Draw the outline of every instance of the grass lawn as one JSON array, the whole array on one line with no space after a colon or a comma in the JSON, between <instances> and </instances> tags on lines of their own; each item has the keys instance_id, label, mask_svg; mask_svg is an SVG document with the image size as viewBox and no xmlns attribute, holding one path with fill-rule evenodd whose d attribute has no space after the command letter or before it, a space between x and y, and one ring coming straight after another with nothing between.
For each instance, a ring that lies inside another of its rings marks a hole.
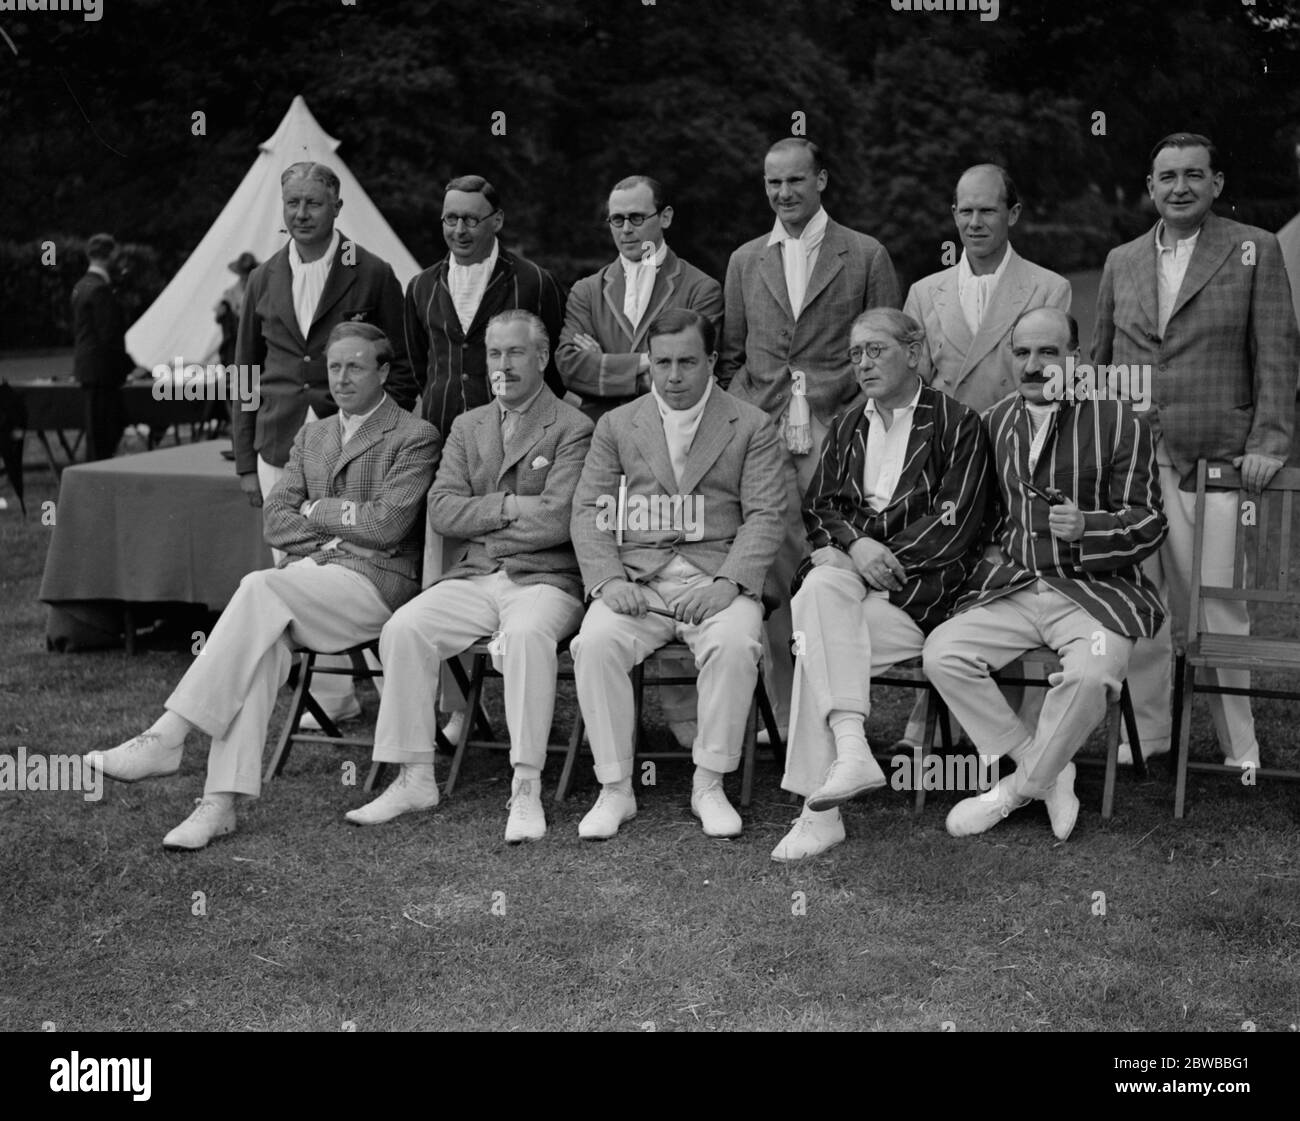
<instances>
[{"instance_id":1,"label":"grass lawn","mask_svg":"<svg viewBox=\"0 0 1300 1121\"><path fill-rule=\"evenodd\" d=\"M658 787L641 793L641 813L612 843L580 843L575 828L596 790L588 765L567 805L548 809L551 830L543 843L510 849L502 842L509 774L503 755L472 755L456 794L435 811L376 829L353 829L341 816L367 796L342 782L343 762L363 754L300 746L283 776L241 814L239 832L196 854L164 853L159 842L200 794L207 739L193 736L179 776L135 786L107 784L102 802L86 804L77 792L0 793L0 844L7 856L0 896L6 950L0 970L0 1028L31 1030L51 1021L61 1030L323 1029L549 1029L698 1030L703 1029L1236 1030L1249 1019L1262 1031L1286 1030L1300 1021L1300 787L1192 778L1189 817L1173 821L1171 780L1162 764L1144 784L1121 775L1115 818L1100 820L1101 771L1081 771L1082 816L1069 843L1054 842L1041 806L1026 809L984 836L959 842L945 835L942 819L957 795L936 792L918 819L906 794L885 790L846 811L850 840L822 858L790 868L768 858L795 813L771 761L762 763L742 840L707 840L688 811L690 765L660 764ZM119 652L47 654L38 591L49 531L10 510L0 514L0 751L77 752L113 746L148 724L190 660L188 644L157 642L132 659ZM1260 700L1255 708L1266 764L1300 764L1294 705ZM882 690L868 731L885 744L901 732L912 694ZM1213 756L1208 713L1197 708L1193 752ZM55 494L48 473L31 474L29 509ZM567 725L573 693L563 690L559 720ZM376 700L365 690L366 718L372 723Z\"/></svg>"}]
</instances>

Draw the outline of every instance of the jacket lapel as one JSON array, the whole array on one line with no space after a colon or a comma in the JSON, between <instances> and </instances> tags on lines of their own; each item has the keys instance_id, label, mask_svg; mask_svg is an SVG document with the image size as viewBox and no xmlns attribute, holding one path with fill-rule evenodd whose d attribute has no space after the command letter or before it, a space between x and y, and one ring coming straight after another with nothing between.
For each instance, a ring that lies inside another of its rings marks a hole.
<instances>
[{"instance_id":1,"label":"jacket lapel","mask_svg":"<svg viewBox=\"0 0 1300 1121\"><path fill-rule=\"evenodd\" d=\"M840 226L828 219L827 225L816 263L807 284L800 314L801 319L817 297L844 268L843 257L848 250L847 240Z\"/></svg>"},{"instance_id":2,"label":"jacket lapel","mask_svg":"<svg viewBox=\"0 0 1300 1121\"><path fill-rule=\"evenodd\" d=\"M785 279L781 244L777 243L765 247L759 266L759 275L772 297L790 322L794 319Z\"/></svg>"},{"instance_id":3,"label":"jacket lapel","mask_svg":"<svg viewBox=\"0 0 1300 1121\"><path fill-rule=\"evenodd\" d=\"M1138 295L1139 305L1148 322L1149 332L1154 338L1159 323L1157 291L1155 237L1154 228L1138 242L1135 253L1130 260L1129 266L1133 276L1134 288Z\"/></svg>"},{"instance_id":4,"label":"jacket lapel","mask_svg":"<svg viewBox=\"0 0 1300 1121\"><path fill-rule=\"evenodd\" d=\"M1170 318L1174 318L1189 300L1195 296L1221 266L1234 247L1217 216L1210 214L1205 220L1176 299Z\"/></svg>"},{"instance_id":5,"label":"jacket lapel","mask_svg":"<svg viewBox=\"0 0 1300 1121\"><path fill-rule=\"evenodd\" d=\"M603 298L609 313L631 344L635 331L623 310L626 288L626 280L620 261L616 259L603 272Z\"/></svg>"},{"instance_id":6,"label":"jacket lapel","mask_svg":"<svg viewBox=\"0 0 1300 1121\"><path fill-rule=\"evenodd\" d=\"M685 495L693 493L701 480L712 467L733 437L736 412L730 399L715 385L710 391L710 395L688 453L678 493Z\"/></svg>"},{"instance_id":7,"label":"jacket lapel","mask_svg":"<svg viewBox=\"0 0 1300 1121\"><path fill-rule=\"evenodd\" d=\"M266 284L269 301L272 309L301 351L305 352L308 346L299 326L293 300L292 287L292 274L288 260L289 246L287 245L269 262Z\"/></svg>"},{"instance_id":8,"label":"jacket lapel","mask_svg":"<svg viewBox=\"0 0 1300 1121\"><path fill-rule=\"evenodd\" d=\"M654 397L646 393L637 402L638 407L632 419L632 441L640 451L646 465L666 494L680 493L669 455L663 426ZM628 473L629 464L623 463L624 473Z\"/></svg>"},{"instance_id":9,"label":"jacket lapel","mask_svg":"<svg viewBox=\"0 0 1300 1121\"><path fill-rule=\"evenodd\" d=\"M477 421L475 442L483 472L489 479L493 480L491 489L497 489L504 472L503 462L504 454L500 411L495 398L488 407L482 409Z\"/></svg>"},{"instance_id":10,"label":"jacket lapel","mask_svg":"<svg viewBox=\"0 0 1300 1121\"><path fill-rule=\"evenodd\" d=\"M312 318L312 330L329 316L330 311L343 297L356 281L357 267L355 259L356 245L340 231L340 240L323 289ZM353 263L349 265L342 262L345 252L353 255Z\"/></svg>"},{"instance_id":11,"label":"jacket lapel","mask_svg":"<svg viewBox=\"0 0 1300 1121\"><path fill-rule=\"evenodd\" d=\"M502 307L501 296L508 286L514 270L510 254L503 248L499 248L498 258L471 322L467 337L481 336L485 331L487 322L494 313ZM459 321L452 302L451 318L459 327ZM449 290L446 297L451 302Z\"/></svg>"},{"instance_id":12,"label":"jacket lapel","mask_svg":"<svg viewBox=\"0 0 1300 1121\"><path fill-rule=\"evenodd\" d=\"M530 409L519 420L507 443L503 447L502 463L498 475L498 484L504 473L514 466L538 443L545 429L555 422L557 416L556 399L544 385L541 393Z\"/></svg>"},{"instance_id":13,"label":"jacket lapel","mask_svg":"<svg viewBox=\"0 0 1300 1121\"><path fill-rule=\"evenodd\" d=\"M969 354L974 338L961 307L957 287L957 272L954 268L944 282L937 286L933 296L935 308L944 336L950 341L953 349L962 354ZM963 376L967 371L968 367L964 366L962 370Z\"/></svg>"},{"instance_id":14,"label":"jacket lapel","mask_svg":"<svg viewBox=\"0 0 1300 1121\"><path fill-rule=\"evenodd\" d=\"M331 477L335 478L350 463L379 441L396 423L395 411L398 407L390 398L386 397L376 412L365 420L339 452ZM331 436L329 447L340 446L341 438L340 422L337 417L332 417L330 425Z\"/></svg>"},{"instance_id":15,"label":"jacket lapel","mask_svg":"<svg viewBox=\"0 0 1300 1121\"><path fill-rule=\"evenodd\" d=\"M637 351L640 347L643 339L650 326L675 293L682 269L680 260L671 249L667 249L663 264L657 271L647 309L638 324L631 340L631 351Z\"/></svg>"},{"instance_id":16,"label":"jacket lapel","mask_svg":"<svg viewBox=\"0 0 1300 1121\"><path fill-rule=\"evenodd\" d=\"M1008 263L1007 269L994 291L993 297L985 312L984 318L967 351L959 381L999 344L1016 318L1028 303L1032 291L1022 261L1017 257Z\"/></svg>"},{"instance_id":17,"label":"jacket lapel","mask_svg":"<svg viewBox=\"0 0 1300 1121\"><path fill-rule=\"evenodd\" d=\"M934 392L923 387L912 417L912 423L905 451L903 467L887 508L906 498L915 488L924 466L928 461L935 424L933 403L927 399L927 394Z\"/></svg>"}]
</instances>

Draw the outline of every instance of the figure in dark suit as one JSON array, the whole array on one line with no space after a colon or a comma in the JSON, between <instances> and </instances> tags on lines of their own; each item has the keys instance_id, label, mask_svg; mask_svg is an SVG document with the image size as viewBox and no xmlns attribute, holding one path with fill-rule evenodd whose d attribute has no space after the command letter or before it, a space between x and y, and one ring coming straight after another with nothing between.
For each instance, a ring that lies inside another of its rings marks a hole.
<instances>
[{"instance_id":1,"label":"figure in dark suit","mask_svg":"<svg viewBox=\"0 0 1300 1121\"><path fill-rule=\"evenodd\" d=\"M1171 728L1172 627L1185 634L1192 566L1196 461L1201 458L1239 465L1248 492L1264 486L1287 460L1292 444L1300 337L1280 245L1273 233L1216 216L1211 209L1224 184L1212 142L1201 134L1175 133L1159 141L1152 153L1147 188L1161 218L1154 229L1109 253L1100 283L1092 356L1094 363L1144 368L1151 387L1150 412L1169 533L1162 549L1147 562L1147 572L1168 604L1168 625L1151 641L1138 642L1129 680L1144 756L1169 752ZM1241 493L1221 490L1206 494L1206 534L1201 577L1208 584L1231 585ZM1259 749L1248 695L1210 695L1207 699L1226 763L1260 765ZM1205 623L1216 633L1248 635L1250 624L1246 603L1219 599L1204 605ZM1249 689L1249 671L1209 671L1221 686ZM1120 761L1132 762L1126 743Z\"/></svg>"},{"instance_id":2,"label":"figure in dark suit","mask_svg":"<svg viewBox=\"0 0 1300 1121\"><path fill-rule=\"evenodd\" d=\"M480 176L469 175L450 180L444 191L442 227L449 255L412 279L406 290L404 315L406 339L414 372L422 391L422 415L446 437L456 416L492 400L484 348L486 325L495 314L508 309L529 310L545 323L550 357L545 372L546 385L560 398L566 392L553 360L564 318L564 290L547 270L500 247L498 235L505 218L495 187Z\"/></svg>"},{"instance_id":3,"label":"figure in dark suit","mask_svg":"<svg viewBox=\"0 0 1300 1121\"><path fill-rule=\"evenodd\" d=\"M255 410L230 409L236 471L251 504L257 507L280 479L295 436L306 421L333 414L338 404L331 398L325 359L325 346L332 328L342 322L367 322L379 327L392 342L393 352L386 388L389 396L400 408L413 408L418 395L403 342L401 289L389 264L342 235L334 223L342 205L337 175L324 164L303 162L289 166L281 176L284 219L292 240L281 250L252 271L247 284L236 345L236 363L259 369L260 406ZM313 695L335 722L360 714L350 677L322 673L313 687ZM319 727L310 713L302 721L307 730ZM324 663L339 669L348 664L345 658Z\"/></svg>"},{"instance_id":4,"label":"figure in dark suit","mask_svg":"<svg viewBox=\"0 0 1300 1121\"><path fill-rule=\"evenodd\" d=\"M204 796L194 813L163 839L165 848L196 849L235 829L235 796L259 794L263 746L278 687L287 679L294 644L337 650L376 638L393 611L418 592L420 529L426 494L436 468L441 440L435 430L396 405L383 389L394 351L386 337L373 324L344 322L330 333L326 361L331 392L340 409L338 415L306 424L295 436L288 465L267 499L264 514L266 541L286 554L277 568L247 574L195 661L166 702L166 713L146 731L110 751L90 753L90 763L121 782L171 775L179 769L188 732L198 729L212 736Z\"/></svg>"},{"instance_id":5,"label":"figure in dark suit","mask_svg":"<svg viewBox=\"0 0 1300 1121\"><path fill-rule=\"evenodd\" d=\"M816 145L800 138L785 138L772 146L764 161L765 189L776 219L773 229L735 250L729 262L725 283L724 329L717 379L736 397L762 409L779 428L787 466L787 534L775 563L774 579L787 588L807 550L800 509L830 420L860 395L853 367L844 350L845 332L857 314L872 307L898 307L898 284L889 254L878 240L829 220L820 200L829 178ZM767 630L771 651L770 691L780 724L786 724L794 669L789 654L790 624L788 604L770 615Z\"/></svg>"},{"instance_id":6,"label":"figure in dark suit","mask_svg":"<svg viewBox=\"0 0 1300 1121\"><path fill-rule=\"evenodd\" d=\"M74 286L71 297L74 337L74 375L83 388L87 460L111 458L125 426L120 388L135 365L125 348L124 338L126 326L122 310L113 291L110 269L117 249L114 239L109 234L95 234L87 242L88 271Z\"/></svg>"},{"instance_id":7,"label":"figure in dark suit","mask_svg":"<svg viewBox=\"0 0 1300 1121\"><path fill-rule=\"evenodd\" d=\"M556 362L567 389L582 397L582 410L594 421L611 409L648 391L650 380L647 333L657 316L670 307L687 307L706 315L720 330L723 310L722 285L674 253L663 238L675 215L659 181L637 174L617 182L608 199L608 219L618 258L601 270L578 281L570 292Z\"/></svg>"},{"instance_id":8,"label":"figure in dark suit","mask_svg":"<svg viewBox=\"0 0 1300 1121\"><path fill-rule=\"evenodd\" d=\"M1012 354L1022 389L983 413L996 475L996 517L987 546L956 605L956 614L929 634L923 652L925 672L983 756L1011 756L1018 768L988 791L961 801L950 811L945 826L954 837L984 832L1033 799L1044 800L1055 837L1067 840L1079 814L1072 757L1104 716L1108 699L1118 696L1135 640L1156 634L1165 613L1155 588L1142 572L1142 561L1157 550L1166 533L1150 427L1128 402L1111 397L1059 395L1061 368L1078 355L1077 323L1057 308L1039 308L1023 314L1011 332ZM1026 727L989 675L1038 645L1053 648L1063 665L1044 699L1035 727Z\"/></svg>"},{"instance_id":9,"label":"figure in dark suit","mask_svg":"<svg viewBox=\"0 0 1300 1121\"><path fill-rule=\"evenodd\" d=\"M435 708L432 685L443 663L486 635L494 636L493 661L503 676L504 704L514 776L505 839L508 844L542 839L547 827L539 793L554 709L558 643L577 629L582 617L581 581L569 534L572 499L590 441L592 422L556 396L542 382L549 355L545 326L532 312L515 308L495 315L487 326L486 349L499 389L497 399L456 418L428 502L429 531L464 541L451 567L386 623L379 642L386 684L376 729L374 759L402 764L398 779L373 802L346 815L355 825L379 824L407 812L431 808L439 801L434 772Z\"/></svg>"},{"instance_id":10,"label":"figure in dark suit","mask_svg":"<svg viewBox=\"0 0 1300 1121\"><path fill-rule=\"evenodd\" d=\"M869 676L921 654L925 634L946 617L974 562L992 480L986 438L977 413L921 382L925 333L920 323L892 308L861 312L853 324L849 347L866 401L834 418L802 511L812 553L800 572L792 605L796 651L790 734L783 787L807 798L802 814L771 855L777 861L798 860L827 850L846 837L838 806L887 782L867 743L865 721L870 712Z\"/></svg>"}]
</instances>

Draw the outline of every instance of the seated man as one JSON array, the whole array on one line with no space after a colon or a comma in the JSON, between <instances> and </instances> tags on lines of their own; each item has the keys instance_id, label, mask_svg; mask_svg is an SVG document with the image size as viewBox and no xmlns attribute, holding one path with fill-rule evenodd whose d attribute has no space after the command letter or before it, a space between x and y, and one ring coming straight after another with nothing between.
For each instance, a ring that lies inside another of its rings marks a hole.
<instances>
[{"instance_id":1,"label":"seated man","mask_svg":"<svg viewBox=\"0 0 1300 1121\"><path fill-rule=\"evenodd\" d=\"M90 762L109 777L127 782L173 774L179 769L187 733L195 728L212 736L204 795L192 815L163 839L165 848L196 849L235 829L234 796L260 793L262 750L277 690L287 677L295 643L324 651L339 651L377 637L392 611L417 593L423 502L439 458L440 438L432 426L411 416L384 393L393 353L392 344L378 327L358 321L343 321L330 331L326 359L331 396L340 414L305 424L295 436L285 474L266 498L263 514L267 544L287 554L277 568L247 574L190 669L166 702L166 711L148 730L108 752L90 752Z\"/></svg>"},{"instance_id":2,"label":"seated man","mask_svg":"<svg viewBox=\"0 0 1300 1121\"><path fill-rule=\"evenodd\" d=\"M385 624L379 642L386 683L376 730L374 759L402 764L398 778L373 802L346 815L355 825L379 824L406 812L434 807L439 799L434 773L435 691L440 665L486 635L495 636L493 663L504 676L505 709L514 774L505 839L509 843L542 839L547 828L539 791L554 708L558 642L575 631L582 617L581 582L569 535L571 503L591 437L592 423L575 408L559 400L543 382L550 350L544 322L530 311L515 309L496 313L487 325L485 344L496 399L455 418L428 502L429 527L433 533L466 540L454 566Z\"/></svg>"},{"instance_id":3,"label":"seated man","mask_svg":"<svg viewBox=\"0 0 1300 1121\"><path fill-rule=\"evenodd\" d=\"M578 828L583 839L610 839L637 811L631 783L635 730L630 669L650 653L675 638L689 645L698 668L698 729L692 752L696 766L691 806L708 836L738 836L743 824L722 790L722 777L737 767L761 653L762 589L784 531L785 477L776 430L763 412L714 386L715 329L711 321L692 309L670 309L648 328L652 393L603 415L598 423L573 506L572 537L591 605L572 647L578 698L588 729L601 794Z\"/></svg>"},{"instance_id":4,"label":"seated man","mask_svg":"<svg viewBox=\"0 0 1300 1121\"><path fill-rule=\"evenodd\" d=\"M895 664L921 655L925 632L945 618L974 562L992 481L985 435L977 413L922 382L925 332L915 320L892 308L860 312L851 329L849 355L867 400L833 419L802 511L812 553L798 574L791 612L796 640L791 726L783 788L807 797L802 814L771 854L774 861L796 860L823 852L845 839L839 805L886 783L867 741L864 721L870 713L869 678Z\"/></svg>"},{"instance_id":5,"label":"seated man","mask_svg":"<svg viewBox=\"0 0 1300 1121\"><path fill-rule=\"evenodd\" d=\"M1108 698L1119 694L1135 639L1154 635L1164 618L1161 600L1140 566L1158 547L1166 532L1150 427L1128 403L1094 394L1073 401L1064 391L1061 370L1068 356L1078 357L1077 323L1060 309L1042 308L1023 313L1012 330L1011 345L1019 392L984 413L998 482L999 515L987 551L972 574L955 616L930 633L923 654L925 671L982 754L1012 757L1018 768L988 792L960 801L948 814L947 829L954 837L983 832L1032 799L1044 799L1055 837L1069 837L1078 814L1072 758L1103 716ZM988 674L1043 644L1057 651L1063 670L1052 676L1035 729L1028 729L1013 712Z\"/></svg>"}]
</instances>

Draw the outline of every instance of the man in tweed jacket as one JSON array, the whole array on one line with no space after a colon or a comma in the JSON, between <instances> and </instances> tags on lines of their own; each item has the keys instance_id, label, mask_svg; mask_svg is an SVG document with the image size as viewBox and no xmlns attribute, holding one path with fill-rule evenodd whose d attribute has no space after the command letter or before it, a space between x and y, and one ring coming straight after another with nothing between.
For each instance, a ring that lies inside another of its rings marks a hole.
<instances>
[{"instance_id":1,"label":"man in tweed jacket","mask_svg":"<svg viewBox=\"0 0 1300 1121\"><path fill-rule=\"evenodd\" d=\"M926 632L945 619L975 560L991 479L986 436L976 413L920 380L926 336L920 323L894 309L876 309L859 314L850 332L850 350L866 400L833 420L802 510L812 554L801 570L792 604L796 656L791 725L783 787L806 798L805 809L771 855L780 862L822 853L846 837L838 806L886 783L866 739L865 720L870 712L869 677L921 653Z\"/></svg>"},{"instance_id":2,"label":"man in tweed jacket","mask_svg":"<svg viewBox=\"0 0 1300 1121\"><path fill-rule=\"evenodd\" d=\"M579 702L589 731L600 797L578 828L584 839L608 839L637 812L632 786L634 715L629 671L650 652L677 638L689 646L698 667L698 729L692 752L696 767L691 807L709 836L738 836L743 824L722 791L722 777L737 767L761 653L762 593L783 532L785 489L776 431L760 411L727 395L713 383L715 337L712 322L691 309L665 311L649 329L652 392L605 415L599 420L574 501L571 534L591 606L572 645Z\"/></svg>"},{"instance_id":3,"label":"man in tweed jacket","mask_svg":"<svg viewBox=\"0 0 1300 1121\"><path fill-rule=\"evenodd\" d=\"M510 843L542 839L547 828L539 792L554 707L558 643L576 630L582 616L581 578L568 533L572 499L590 441L592 422L556 396L542 383L549 352L544 323L529 311L515 309L496 314L486 328L486 351L498 388L497 399L455 418L428 504L429 530L465 542L451 568L415 599L397 611L383 629L379 648L387 679L375 735L374 759L402 764L398 779L372 803L346 815L356 825L380 824L406 812L431 808L439 801L433 766L436 721L434 689L441 664L484 636L492 636L493 661L504 678L505 711L514 775L505 840Z\"/></svg>"},{"instance_id":4,"label":"man in tweed jacket","mask_svg":"<svg viewBox=\"0 0 1300 1121\"><path fill-rule=\"evenodd\" d=\"M163 839L165 848L196 849L235 829L234 796L259 794L263 745L277 690L287 677L294 644L335 652L376 637L392 612L417 592L420 536L425 496L437 465L440 439L435 430L398 406L383 390L394 352L388 338L372 324L344 322L331 331L326 366L338 415L306 424L295 437L286 471L264 504L265 540L286 555L277 568L247 574L195 661L166 702L166 713L147 730L111 751L90 753L90 761L113 779L131 781L174 774L179 768L188 731L199 730L212 736L204 795L193 814Z\"/></svg>"},{"instance_id":5,"label":"man in tweed jacket","mask_svg":"<svg viewBox=\"0 0 1300 1121\"><path fill-rule=\"evenodd\" d=\"M947 830L955 836L983 832L1035 797L1044 799L1055 836L1064 841L1072 831L1078 812L1072 757L1105 713L1107 697L1119 694L1134 641L1155 634L1164 618L1160 599L1140 566L1166 536L1150 428L1127 402L1095 395L1050 399L1053 368L1078 355L1077 323L1057 308L1024 312L1013 329L1010 343L1021 391L983 413L997 475L998 516L989 544L951 618L929 634L923 653L925 671L982 755L1011 756L1018 768L988 792L960 801L948 815ZM1041 644L1056 650L1064 669L1046 694L1035 728L1026 728L988 675Z\"/></svg>"},{"instance_id":6,"label":"man in tweed jacket","mask_svg":"<svg viewBox=\"0 0 1300 1121\"><path fill-rule=\"evenodd\" d=\"M1272 233L1216 216L1210 211L1224 184L1213 144L1204 136L1177 132L1159 141L1152 154L1147 188L1161 217L1155 229L1110 252L1101 278L1092 359L1097 364L1146 365L1152 379L1152 423L1169 531L1164 547L1148 561L1146 570L1169 606L1169 624L1151 641L1138 642L1129 679L1143 754L1168 753L1171 729L1171 629L1181 637L1185 633L1193 553L1195 468L1198 458L1239 465L1248 492L1265 485L1291 452L1300 338L1280 246ZM1201 576L1206 583L1231 585L1241 492L1220 490L1207 494L1205 547ZM1208 701L1226 763L1260 764L1249 696L1210 695ZM1205 623L1217 633L1249 634L1248 604L1214 599L1204 605ZM1249 671L1211 671L1223 687L1249 688ZM1126 744L1120 760L1130 760Z\"/></svg>"}]
</instances>

